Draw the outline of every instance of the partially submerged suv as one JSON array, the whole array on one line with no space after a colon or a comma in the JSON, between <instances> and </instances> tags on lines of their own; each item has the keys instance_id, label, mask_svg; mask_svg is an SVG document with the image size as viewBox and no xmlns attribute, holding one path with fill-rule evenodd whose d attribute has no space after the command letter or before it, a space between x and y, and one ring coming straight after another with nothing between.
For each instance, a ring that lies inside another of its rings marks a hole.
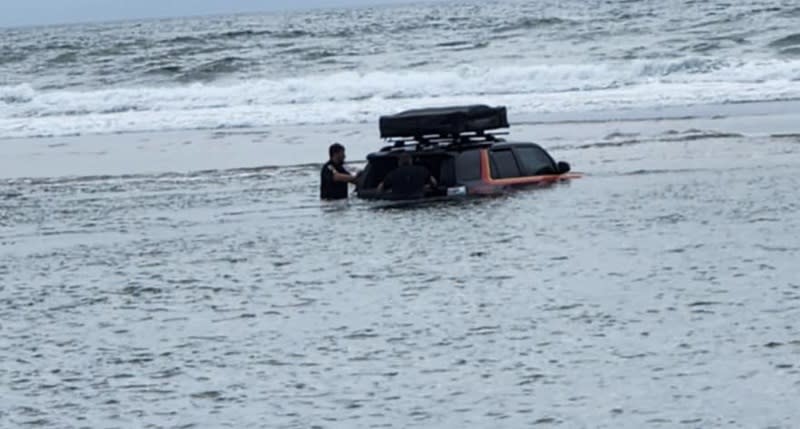
<instances>
[{"instance_id":1,"label":"partially submerged suv","mask_svg":"<svg viewBox=\"0 0 800 429\"><path fill-rule=\"evenodd\" d=\"M366 157L368 162L357 183L357 197L369 199L408 199L403 195L397 195L379 190L378 186L390 172L397 168L399 155L406 152L413 157L414 164L426 166L439 185L419 191L426 198L461 195L480 195L501 193L512 187L549 184L581 176L576 174L569 174L570 166L565 162L556 162L544 149L534 143L518 142L508 142L486 131L508 128L506 107L470 106L412 110L380 118L381 137L393 143Z\"/></svg>"}]
</instances>

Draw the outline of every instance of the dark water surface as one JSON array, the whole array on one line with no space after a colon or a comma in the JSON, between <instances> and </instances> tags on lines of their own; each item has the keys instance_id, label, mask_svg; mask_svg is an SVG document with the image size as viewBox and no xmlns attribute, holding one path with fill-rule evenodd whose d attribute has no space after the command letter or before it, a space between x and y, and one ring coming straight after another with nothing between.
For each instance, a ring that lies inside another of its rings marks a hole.
<instances>
[{"instance_id":1,"label":"dark water surface","mask_svg":"<svg viewBox=\"0 0 800 429\"><path fill-rule=\"evenodd\" d=\"M181 175L12 180L0 181L0 427L331 427L631 427L795 427L800 421L800 337L799 200L800 141L796 135L756 138L704 134L695 130L644 143L629 135L610 136L599 144L554 148L555 154L592 173L575 183L488 199L402 210L378 210L366 203L322 204L316 199L317 169L310 167L220 171Z\"/></svg>"}]
</instances>

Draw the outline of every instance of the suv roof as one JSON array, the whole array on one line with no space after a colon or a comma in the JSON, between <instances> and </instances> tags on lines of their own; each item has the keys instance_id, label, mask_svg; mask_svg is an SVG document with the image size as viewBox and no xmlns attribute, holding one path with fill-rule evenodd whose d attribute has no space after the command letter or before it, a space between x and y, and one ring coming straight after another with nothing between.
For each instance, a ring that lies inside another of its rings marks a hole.
<instances>
[{"instance_id":1,"label":"suv roof","mask_svg":"<svg viewBox=\"0 0 800 429\"><path fill-rule=\"evenodd\" d=\"M516 147L536 147L542 149L540 145L530 142L508 142L501 139L496 141L480 141L464 144L436 145L424 146L413 143L409 145L401 144L397 144L383 147L379 152L369 154L367 158L370 159L377 157L393 157L403 153L407 153L429 155L454 154L474 150L478 150L488 148L495 150L510 149ZM401 141L396 143L405 143Z\"/></svg>"}]
</instances>

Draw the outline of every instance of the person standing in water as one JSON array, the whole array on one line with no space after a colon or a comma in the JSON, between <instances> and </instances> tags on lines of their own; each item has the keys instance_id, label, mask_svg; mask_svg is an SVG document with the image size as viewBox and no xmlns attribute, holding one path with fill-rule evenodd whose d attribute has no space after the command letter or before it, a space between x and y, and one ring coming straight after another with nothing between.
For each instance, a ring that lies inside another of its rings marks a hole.
<instances>
[{"instance_id":1,"label":"person standing in water","mask_svg":"<svg viewBox=\"0 0 800 429\"><path fill-rule=\"evenodd\" d=\"M338 143L334 143L329 148L329 161L322 166L321 173L320 198L324 200L339 200L348 198L348 183L354 183L357 177L353 175L344 168L345 154L345 147Z\"/></svg>"}]
</instances>

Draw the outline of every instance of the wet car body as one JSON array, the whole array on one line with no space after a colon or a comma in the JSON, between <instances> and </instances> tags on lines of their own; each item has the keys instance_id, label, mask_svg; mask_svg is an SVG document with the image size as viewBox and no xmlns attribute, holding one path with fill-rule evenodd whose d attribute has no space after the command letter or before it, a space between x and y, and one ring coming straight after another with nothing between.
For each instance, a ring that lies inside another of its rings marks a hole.
<instances>
[{"instance_id":1,"label":"wet car body","mask_svg":"<svg viewBox=\"0 0 800 429\"><path fill-rule=\"evenodd\" d=\"M367 156L367 165L360 175L357 184L357 196L366 199L396 200L419 199L500 194L516 188L550 185L580 177L579 174L570 173L570 166L565 162L556 162L544 148L532 142L513 142L500 138L498 133L487 133L491 129L508 128L505 107L491 107L479 105L406 111L394 116L381 118L381 134L392 143ZM425 166L438 183L436 187L426 187L418 196L397 195L379 190L378 186L397 166L401 154L407 154L411 156L415 165Z\"/></svg>"}]
</instances>

